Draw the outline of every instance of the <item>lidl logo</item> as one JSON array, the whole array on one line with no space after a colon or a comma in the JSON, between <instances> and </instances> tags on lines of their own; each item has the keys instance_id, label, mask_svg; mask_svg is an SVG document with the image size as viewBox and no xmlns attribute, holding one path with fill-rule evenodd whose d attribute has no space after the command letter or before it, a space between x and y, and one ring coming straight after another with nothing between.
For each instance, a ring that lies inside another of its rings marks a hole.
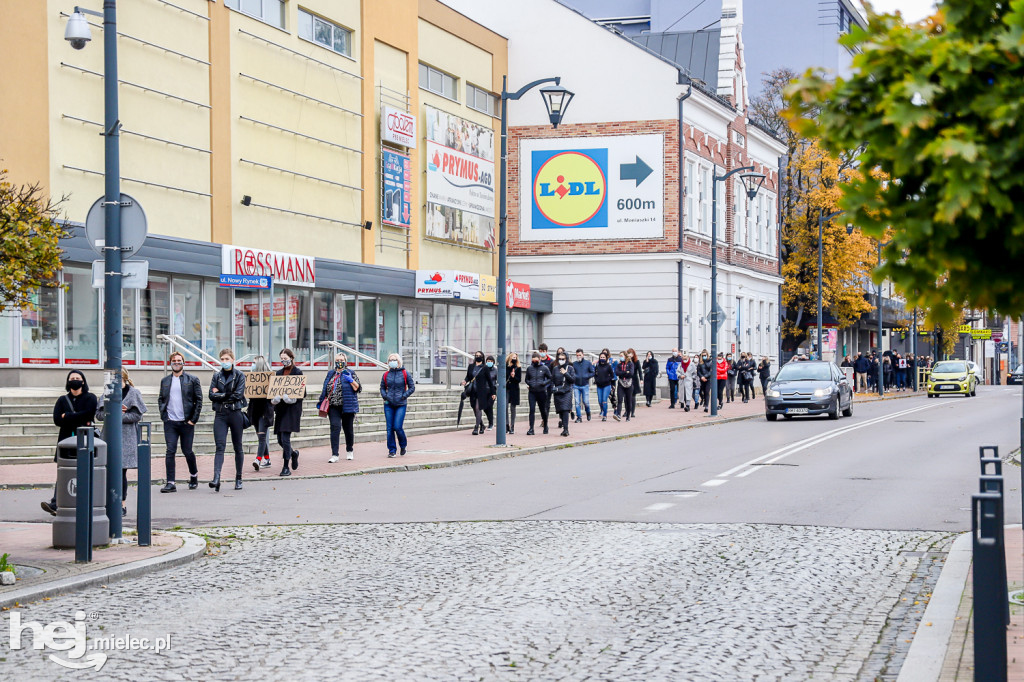
<instances>
[{"instance_id":1,"label":"lidl logo","mask_svg":"<svg viewBox=\"0 0 1024 682\"><path fill-rule=\"evenodd\" d=\"M533 204L532 229L607 227L607 185L608 149L577 150L545 150L532 152L533 183Z\"/></svg>"}]
</instances>

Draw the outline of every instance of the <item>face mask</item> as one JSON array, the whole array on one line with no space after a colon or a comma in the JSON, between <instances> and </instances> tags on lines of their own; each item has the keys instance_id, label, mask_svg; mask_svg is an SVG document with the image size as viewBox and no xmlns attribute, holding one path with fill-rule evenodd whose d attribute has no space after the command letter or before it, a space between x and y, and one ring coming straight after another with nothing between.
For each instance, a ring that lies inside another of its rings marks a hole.
<instances>
[{"instance_id":1,"label":"face mask","mask_svg":"<svg viewBox=\"0 0 1024 682\"><path fill-rule=\"evenodd\" d=\"M533 359L532 361L532 365L535 366L539 366L540 362L538 359Z\"/></svg>"},{"instance_id":2,"label":"face mask","mask_svg":"<svg viewBox=\"0 0 1024 682\"><path fill-rule=\"evenodd\" d=\"M600 358L598 363L603 365L607 363L607 359L605 358Z\"/></svg>"},{"instance_id":3,"label":"face mask","mask_svg":"<svg viewBox=\"0 0 1024 682\"><path fill-rule=\"evenodd\" d=\"M177 362L174 363L171 363L172 372L173 371L178 371L182 369L184 364Z\"/></svg>"},{"instance_id":4,"label":"face mask","mask_svg":"<svg viewBox=\"0 0 1024 682\"><path fill-rule=\"evenodd\" d=\"M233 367L233 362L222 362L221 364L222 370L226 372L230 371Z\"/></svg>"},{"instance_id":5,"label":"face mask","mask_svg":"<svg viewBox=\"0 0 1024 682\"><path fill-rule=\"evenodd\" d=\"M708 356L707 355L703 355L702 358L703 360L707 360L708 358Z\"/></svg>"},{"instance_id":6,"label":"face mask","mask_svg":"<svg viewBox=\"0 0 1024 682\"><path fill-rule=\"evenodd\" d=\"M388 366L392 369L397 369L398 367L398 362L394 360L392 360L388 362Z\"/></svg>"},{"instance_id":7,"label":"face mask","mask_svg":"<svg viewBox=\"0 0 1024 682\"><path fill-rule=\"evenodd\" d=\"M730 355L726 358L729 360L732 360L733 358L734 357Z\"/></svg>"},{"instance_id":8,"label":"face mask","mask_svg":"<svg viewBox=\"0 0 1024 682\"><path fill-rule=\"evenodd\" d=\"M292 361L290 358L286 357L282 360L282 365L286 367L288 367L292 365Z\"/></svg>"},{"instance_id":9,"label":"face mask","mask_svg":"<svg viewBox=\"0 0 1024 682\"><path fill-rule=\"evenodd\" d=\"M494 363L490 361L489 361L485 363L488 368L492 368L494 365Z\"/></svg>"},{"instance_id":10,"label":"face mask","mask_svg":"<svg viewBox=\"0 0 1024 682\"><path fill-rule=\"evenodd\" d=\"M72 380L68 382L69 389L74 390L78 390L83 388L84 382L80 380Z\"/></svg>"},{"instance_id":11,"label":"face mask","mask_svg":"<svg viewBox=\"0 0 1024 682\"><path fill-rule=\"evenodd\" d=\"M625 356L620 355L620 362L624 362L626 358L625 357Z\"/></svg>"},{"instance_id":12,"label":"face mask","mask_svg":"<svg viewBox=\"0 0 1024 682\"><path fill-rule=\"evenodd\" d=\"M483 362L484 358L479 356L475 357L475 363L479 363Z\"/></svg>"},{"instance_id":13,"label":"face mask","mask_svg":"<svg viewBox=\"0 0 1024 682\"><path fill-rule=\"evenodd\" d=\"M336 368L340 370L345 368L346 367L346 363L342 362L336 362Z\"/></svg>"},{"instance_id":14,"label":"face mask","mask_svg":"<svg viewBox=\"0 0 1024 682\"><path fill-rule=\"evenodd\" d=\"M558 364L561 365L565 365L566 363L566 359L563 358L558 360Z\"/></svg>"}]
</instances>

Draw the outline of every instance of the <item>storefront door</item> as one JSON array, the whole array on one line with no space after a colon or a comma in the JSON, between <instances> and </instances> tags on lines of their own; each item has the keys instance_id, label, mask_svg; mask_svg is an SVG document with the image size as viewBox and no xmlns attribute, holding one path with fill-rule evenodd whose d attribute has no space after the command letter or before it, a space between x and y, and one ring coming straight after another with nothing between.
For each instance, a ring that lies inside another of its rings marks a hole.
<instances>
[{"instance_id":1,"label":"storefront door","mask_svg":"<svg viewBox=\"0 0 1024 682\"><path fill-rule=\"evenodd\" d=\"M431 381L433 344L433 339L431 313L428 308L408 308L402 307L400 311L400 329L399 352L403 359L404 365L417 379Z\"/></svg>"}]
</instances>

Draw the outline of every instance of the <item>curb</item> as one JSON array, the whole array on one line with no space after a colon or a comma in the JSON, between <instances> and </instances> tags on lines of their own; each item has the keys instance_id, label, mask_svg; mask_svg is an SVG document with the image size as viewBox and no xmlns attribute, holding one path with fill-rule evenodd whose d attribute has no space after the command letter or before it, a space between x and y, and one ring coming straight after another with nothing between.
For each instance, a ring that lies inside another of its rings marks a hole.
<instances>
[{"instance_id":1,"label":"curb","mask_svg":"<svg viewBox=\"0 0 1024 682\"><path fill-rule=\"evenodd\" d=\"M48 583L27 587L0 595L0 608L9 608L40 599L62 595L85 588L142 575L159 570L184 564L193 561L204 553L207 545L204 539L192 533L164 531L183 539L183 545L176 550L162 555L65 578Z\"/></svg>"}]
</instances>

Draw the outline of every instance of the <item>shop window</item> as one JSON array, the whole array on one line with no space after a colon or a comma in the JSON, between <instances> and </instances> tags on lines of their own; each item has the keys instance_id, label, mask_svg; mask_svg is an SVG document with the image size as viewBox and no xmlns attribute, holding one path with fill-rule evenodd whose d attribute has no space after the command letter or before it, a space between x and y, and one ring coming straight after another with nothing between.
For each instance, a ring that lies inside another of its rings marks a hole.
<instances>
[{"instance_id":1,"label":"shop window","mask_svg":"<svg viewBox=\"0 0 1024 682\"><path fill-rule=\"evenodd\" d=\"M496 354L498 345L497 340L497 312L495 308L488 307L482 310L482 326L483 330L482 345L485 355L490 354Z\"/></svg>"},{"instance_id":2,"label":"shop window","mask_svg":"<svg viewBox=\"0 0 1024 682\"><path fill-rule=\"evenodd\" d=\"M342 344L351 348L356 348L356 299L354 295L348 294L337 294L335 301L335 340ZM355 357L349 354L346 358L350 364L355 364Z\"/></svg>"},{"instance_id":3,"label":"shop window","mask_svg":"<svg viewBox=\"0 0 1024 682\"><path fill-rule=\"evenodd\" d=\"M457 86L458 80L452 76L439 70L421 63L419 65L419 87L435 93L452 100L457 100Z\"/></svg>"},{"instance_id":4,"label":"shop window","mask_svg":"<svg viewBox=\"0 0 1024 682\"><path fill-rule=\"evenodd\" d=\"M285 0L225 0L224 4L228 7L246 14L278 28L284 29Z\"/></svg>"},{"instance_id":5,"label":"shop window","mask_svg":"<svg viewBox=\"0 0 1024 682\"><path fill-rule=\"evenodd\" d=\"M473 354L477 351L482 349L482 320L481 309L476 307L471 307L466 310L466 352Z\"/></svg>"},{"instance_id":6,"label":"shop window","mask_svg":"<svg viewBox=\"0 0 1024 682\"><path fill-rule=\"evenodd\" d=\"M57 288L43 287L31 295L31 306L23 308L21 316L21 337L22 357L24 364L57 364L59 360L59 293ZM90 282L88 288L92 291Z\"/></svg>"},{"instance_id":7,"label":"shop window","mask_svg":"<svg viewBox=\"0 0 1024 682\"><path fill-rule=\"evenodd\" d=\"M443 369L446 367L447 357L451 354L446 350L440 350L441 346L449 345L447 323L447 306L444 304L433 304L433 317L435 341L435 346L433 350L434 364L435 369Z\"/></svg>"},{"instance_id":8,"label":"shop window","mask_svg":"<svg viewBox=\"0 0 1024 682\"><path fill-rule=\"evenodd\" d=\"M465 352L473 352L467 349L466 336L466 307L459 305L449 305L449 319L448 332L450 340L449 345ZM452 354L452 368L466 367L466 358L457 354Z\"/></svg>"},{"instance_id":9,"label":"shop window","mask_svg":"<svg viewBox=\"0 0 1024 682\"><path fill-rule=\"evenodd\" d=\"M345 56L351 56L352 31L314 15L305 10L300 8L298 14L299 37L315 43Z\"/></svg>"},{"instance_id":10,"label":"shop window","mask_svg":"<svg viewBox=\"0 0 1024 682\"><path fill-rule=\"evenodd\" d=\"M136 312L137 289L122 289L121 319L122 337L122 364L130 367L137 365Z\"/></svg>"},{"instance_id":11,"label":"shop window","mask_svg":"<svg viewBox=\"0 0 1024 682\"><path fill-rule=\"evenodd\" d=\"M9 309L0 313L0 365L8 365L14 362L15 356L15 327L17 320L16 310Z\"/></svg>"},{"instance_id":12,"label":"shop window","mask_svg":"<svg viewBox=\"0 0 1024 682\"><path fill-rule=\"evenodd\" d=\"M202 315L201 284L200 280L175 277L173 281L172 296L173 301L172 332L198 348L202 348ZM184 353L186 365L199 365L198 361L188 353Z\"/></svg>"},{"instance_id":13,"label":"shop window","mask_svg":"<svg viewBox=\"0 0 1024 682\"><path fill-rule=\"evenodd\" d=\"M212 281L206 281L205 286L205 331L204 350L211 356L218 357L221 349L233 347L231 289L223 287Z\"/></svg>"},{"instance_id":14,"label":"shop window","mask_svg":"<svg viewBox=\"0 0 1024 682\"><path fill-rule=\"evenodd\" d=\"M378 324L378 338L379 344L377 357L381 362L386 362L387 356L393 352L399 352L398 325L398 300L393 298L381 298L379 303Z\"/></svg>"},{"instance_id":15,"label":"shop window","mask_svg":"<svg viewBox=\"0 0 1024 682\"><path fill-rule=\"evenodd\" d=\"M64 355L66 364L81 365L99 365L99 321L98 290L93 288L91 268L67 267L64 271L64 281L69 286L64 295Z\"/></svg>"},{"instance_id":16,"label":"shop window","mask_svg":"<svg viewBox=\"0 0 1024 682\"><path fill-rule=\"evenodd\" d=\"M259 309L259 303L260 291L238 290L234 292L233 315L233 332L234 340L233 347L240 366L250 366L256 356L261 354L260 344Z\"/></svg>"},{"instance_id":17,"label":"shop window","mask_svg":"<svg viewBox=\"0 0 1024 682\"><path fill-rule=\"evenodd\" d=\"M140 304L139 309L139 356L141 365L162 366L166 358L167 346L158 337L170 333L170 293L169 278L160 276L150 276L147 288L139 291Z\"/></svg>"},{"instance_id":18,"label":"shop window","mask_svg":"<svg viewBox=\"0 0 1024 682\"><path fill-rule=\"evenodd\" d=\"M372 357L377 357L377 349L379 342L377 298L359 297L358 302L358 350L365 355ZM370 364L361 358L357 358L358 364L366 366Z\"/></svg>"},{"instance_id":19,"label":"shop window","mask_svg":"<svg viewBox=\"0 0 1024 682\"><path fill-rule=\"evenodd\" d=\"M509 336L506 348L506 353L511 352L516 352L520 357L520 364L524 364L529 356L526 352L528 347L525 335L525 315L521 312L511 312L509 328Z\"/></svg>"},{"instance_id":20,"label":"shop window","mask_svg":"<svg viewBox=\"0 0 1024 682\"><path fill-rule=\"evenodd\" d=\"M523 350L528 354L524 357L528 358L531 353L539 345L537 324L536 319L536 315L531 313L527 313L525 320L526 347Z\"/></svg>"},{"instance_id":21,"label":"shop window","mask_svg":"<svg viewBox=\"0 0 1024 682\"><path fill-rule=\"evenodd\" d=\"M321 345L322 342L334 340L332 331L333 327L334 293L318 291L313 293L313 366L329 366L334 352L332 348Z\"/></svg>"},{"instance_id":22,"label":"shop window","mask_svg":"<svg viewBox=\"0 0 1024 682\"><path fill-rule=\"evenodd\" d=\"M311 333L309 315L309 290L288 287L284 297L275 295L274 333L275 342L271 346L272 361L280 366L280 353L283 348L290 348L295 356L294 360L296 364L308 364L310 360L310 351ZM279 323L278 318L283 315L284 324Z\"/></svg>"}]
</instances>

